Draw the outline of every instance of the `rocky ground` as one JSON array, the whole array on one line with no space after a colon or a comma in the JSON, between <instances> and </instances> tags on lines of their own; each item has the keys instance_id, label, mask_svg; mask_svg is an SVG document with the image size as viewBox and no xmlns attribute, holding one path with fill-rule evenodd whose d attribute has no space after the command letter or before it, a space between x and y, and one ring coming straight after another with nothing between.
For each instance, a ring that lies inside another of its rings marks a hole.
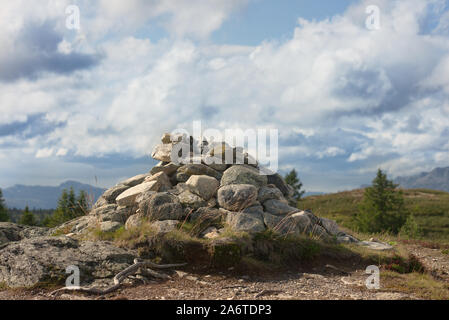
<instances>
[{"instance_id":1,"label":"rocky ground","mask_svg":"<svg viewBox=\"0 0 449 320\"><path fill-rule=\"evenodd\" d=\"M51 289L18 289L0 290L0 299L17 300L46 300L50 299L63 300L192 300L326 300L415 300L431 298L427 294L432 288L422 288L413 292L399 290L393 285L397 278L383 277L381 272L381 288L377 290L368 290L364 284L368 276L365 272L366 263L355 258L344 261L332 259L320 259L303 266L292 267L283 270L263 271L251 271L240 268L214 272L206 270L183 269L166 271L170 278L166 280L144 279L131 281L123 285L121 289L107 295L101 296L78 293L64 293L54 296L50 296ZM449 267L449 256L438 249L431 249L416 245L407 245L406 248L418 256L428 269L438 285L449 287L449 279L447 271Z\"/></svg>"}]
</instances>

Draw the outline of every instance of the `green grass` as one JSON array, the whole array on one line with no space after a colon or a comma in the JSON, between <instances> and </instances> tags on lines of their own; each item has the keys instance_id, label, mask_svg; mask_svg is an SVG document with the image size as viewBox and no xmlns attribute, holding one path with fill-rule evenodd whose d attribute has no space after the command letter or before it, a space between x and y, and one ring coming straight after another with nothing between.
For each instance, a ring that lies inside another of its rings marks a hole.
<instances>
[{"instance_id":1,"label":"green grass","mask_svg":"<svg viewBox=\"0 0 449 320\"><path fill-rule=\"evenodd\" d=\"M404 190L405 205L409 212L413 213L417 222L423 233L423 238L434 241L449 241L449 193L441 191L422 189L411 189L409 190ZM361 202L363 198L363 189L348 191L324 195L306 197L297 204L300 209L311 209L316 215L332 219L341 225L347 228L352 228L351 219L358 211L358 206Z\"/></svg>"}]
</instances>

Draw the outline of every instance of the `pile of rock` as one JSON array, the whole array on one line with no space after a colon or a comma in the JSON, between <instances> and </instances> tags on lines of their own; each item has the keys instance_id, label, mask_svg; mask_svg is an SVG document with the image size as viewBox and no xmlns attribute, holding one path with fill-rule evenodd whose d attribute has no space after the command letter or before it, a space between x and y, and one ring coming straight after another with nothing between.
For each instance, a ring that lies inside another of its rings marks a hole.
<instances>
[{"instance_id":1,"label":"pile of rock","mask_svg":"<svg viewBox=\"0 0 449 320\"><path fill-rule=\"evenodd\" d=\"M265 169L259 167L256 160L241 148L228 146L225 142L211 143L204 141L199 142L191 137L163 134L162 143L154 148L152 157L160 161L149 173L136 176L120 183L105 192L94 206L92 212L72 225L70 232L79 233L95 226L106 232L113 231L123 226L127 229L138 227L143 221L151 221L155 229L167 232L174 229L180 221L187 221L194 224L197 237L217 238L227 228L236 232L257 233L269 229L280 234L307 234L320 239L336 238L342 241L357 241L353 237L341 232L335 222L315 216L312 212L299 210L290 205L293 190L278 173L268 175L260 173Z\"/></svg>"}]
</instances>

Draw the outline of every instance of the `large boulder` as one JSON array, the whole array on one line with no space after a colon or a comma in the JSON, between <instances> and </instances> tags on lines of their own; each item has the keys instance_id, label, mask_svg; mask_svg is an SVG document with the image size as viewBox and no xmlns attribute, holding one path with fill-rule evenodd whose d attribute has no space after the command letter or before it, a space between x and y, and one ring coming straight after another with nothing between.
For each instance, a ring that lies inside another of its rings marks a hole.
<instances>
[{"instance_id":1,"label":"large boulder","mask_svg":"<svg viewBox=\"0 0 449 320\"><path fill-rule=\"evenodd\" d=\"M136 255L132 252L117 248L106 242L77 241L77 240L63 236L61 237L39 237L11 243L0 251L0 283L4 283L10 287L30 287L42 283L64 284L67 277L66 268L73 265L79 267L81 274L81 285L86 284L96 279L111 279L118 273L133 263Z\"/></svg>"},{"instance_id":2,"label":"large boulder","mask_svg":"<svg viewBox=\"0 0 449 320\"><path fill-rule=\"evenodd\" d=\"M259 188L263 186L267 185L267 178L265 175L261 175L258 170L253 167L246 165L233 165L223 173L223 177L221 179L221 186L224 186L236 184L249 184Z\"/></svg>"},{"instance_id":3,"label":"large boulder","mask_svg":"<svg viewBox=\"0 0 449 320\"><path fill-rule=\"evenodd\" d=\"M217 190L219 186L219 181L215 178L205 175L193 175L187 180L186 184L190 191L201 197L202 199L207 200L213 197Z\"/></svg>"},{"instance_id":4,"label":"large boulder","mask_svg":"<svg viewBox=\"0 0 449 320\"><path fill-rule=\"evenodd\" d=\"M232 230L239 232L258 233L264 231L266 228L264 224L263 217L258 214L253 214L237 212L231 212L227 214L226 222Z\"/></svg>"},{"instance_id":5,"label":"large boulder","mask_svg":"<svg viewBox=\"0 0 449 320\"><path fill-rule=\"evenodd\" d=\"M139 207L140 213L143 217L147 217L152 221L175 220L179 220L183 218L184 212L181 204L176 196L165 192L164 192L154 194L144 201L140 202Z\"/></svg>"},{"instance_id":6,"label":"large boulder","mask_svg":"<svg viewBox=\"0 0 449 320\"><path fill-rule=\"evenodd\" d=\"M248 184L238 184L233 185L227 185L222 187L218 190L217 199L220 206L221 207L231 211L235 211L237 212L242 210L255 204L257 200L257 189L255 186Z\"/></svg>"}]
</instances>

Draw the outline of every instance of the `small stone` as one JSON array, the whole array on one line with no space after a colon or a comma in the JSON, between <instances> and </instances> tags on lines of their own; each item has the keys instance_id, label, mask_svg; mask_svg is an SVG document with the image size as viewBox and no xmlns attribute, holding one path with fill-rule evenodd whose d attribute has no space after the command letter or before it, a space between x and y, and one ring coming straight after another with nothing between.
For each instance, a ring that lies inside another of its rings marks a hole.
<instances>
[{"instance_id":1,"label":"small stone","mask_svg":"<svg viewBox=\"0 0 449 320\"><path fill-rule=\"evenodd\" d=\"M119 195L116 199L117 204L121 206L131 206L135 204L135 201L137 197L145 191L158 191L161 185L156 181L151 181L149 182L145 182L141 184L126 190L126 191Z\"/></svg>"},{"instance_id":2,"label":"small stone","mask_svg":"<svg viewBox=\"0 0 449 320\"><path fill-rule=\"evenodd\" d=\"M237 212L242 210L255 204L257 200L257 189L255 186L248 184L238 184L233 185L228 185L221 187L218 191L217 199L220 206L228 210Z\"/></svg>"}]
</instances>

